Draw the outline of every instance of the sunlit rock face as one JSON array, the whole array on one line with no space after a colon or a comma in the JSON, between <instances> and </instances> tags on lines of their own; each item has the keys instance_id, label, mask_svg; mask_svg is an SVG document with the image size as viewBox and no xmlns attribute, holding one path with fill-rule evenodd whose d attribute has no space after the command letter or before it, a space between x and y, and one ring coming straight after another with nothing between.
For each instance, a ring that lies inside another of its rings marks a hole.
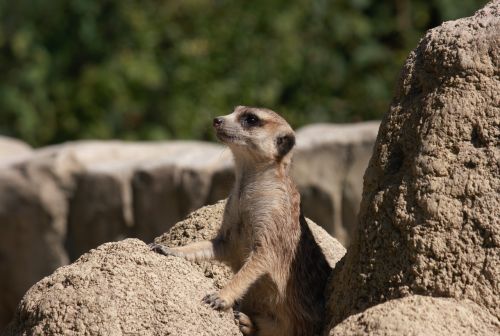
<instances>
[{"instance_id":1,"label":"sunlit rock face","mask_svg":"<svg viewBox=\"0 0 500 336\"><path fill-rule=\"evenodd\" d=\"M394 99L382 122L371 161L366 172L358 227L339 272L332 278L329 306L333 326L350 315L387 300L415 294L471 300L499 319L500 314L500 75L500 1L493 1L471 17L444 23L426 34L406 61Z\"/></svg>"}]
</instances>

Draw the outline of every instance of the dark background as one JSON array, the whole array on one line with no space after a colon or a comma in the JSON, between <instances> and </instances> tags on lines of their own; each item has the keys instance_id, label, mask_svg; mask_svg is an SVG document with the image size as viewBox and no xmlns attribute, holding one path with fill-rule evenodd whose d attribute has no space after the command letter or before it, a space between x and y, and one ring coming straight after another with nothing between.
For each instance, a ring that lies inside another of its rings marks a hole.
<instances>
[{"instance_id":1,"label":"dark background","mask_svg":"<svg viewBox=\"0 0 500 336\"><path fill-rule=\"evenodd\" d=\"M236 1L210 0L141 1L137 0L0 0L0 134L20 138L36 146L83 138L144 140L178 138L211 139L211 119L215 116L230 113L234 105L255 105L269 107L285 115L294 127L313 122L349 122L381 118L388 106L401 65L427 29L434 27L443 21L471 15L487 1L475 0L391 0L290 1L272 0Z\"/></svg>"}]
</instances>

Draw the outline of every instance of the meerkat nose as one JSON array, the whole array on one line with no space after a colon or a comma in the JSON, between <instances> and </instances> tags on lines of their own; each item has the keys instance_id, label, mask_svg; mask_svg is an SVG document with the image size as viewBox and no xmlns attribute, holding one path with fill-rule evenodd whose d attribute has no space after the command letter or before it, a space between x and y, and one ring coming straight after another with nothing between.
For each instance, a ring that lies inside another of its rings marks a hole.
<instances>
[{"instance_id":1,"label":"meerkat nose","mask_svg":"<svg viewBox=\"0 0 500 336\"><path fill-rule=\"evenodd\" d=\"M221 126L223 122L223 118L221 117L217 117L213 119L213 126L215 127L219 127Z\"/></svg>"}]
</instances>

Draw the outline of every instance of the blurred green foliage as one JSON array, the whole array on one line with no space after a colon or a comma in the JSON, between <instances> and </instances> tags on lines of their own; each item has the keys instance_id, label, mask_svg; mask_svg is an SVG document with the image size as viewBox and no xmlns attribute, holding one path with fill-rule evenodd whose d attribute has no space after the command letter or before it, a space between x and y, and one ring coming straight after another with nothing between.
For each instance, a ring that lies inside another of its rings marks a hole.
<instances>
[{"instance_id":1,"label":"blurred green foliage","mask_svg":"<svg viewBox=\"0 0 500 336\"><path fill-rule=\"evenodd\" d=\"M35 146L83 138L161 139L172 138L211 139L211 117L229 113L236 104L264 106L280 111L296 127L306 123L322 121L344 122L380 118L387 108L402 63L426 30L447 20L470 15L487 1L475 0L397 0L387 1L365 0L299 0L295 1L273 0L234 1L218 0L143 1L139 0L0 0L0 134L21 138Z\"/></svg>"}]
</instances>

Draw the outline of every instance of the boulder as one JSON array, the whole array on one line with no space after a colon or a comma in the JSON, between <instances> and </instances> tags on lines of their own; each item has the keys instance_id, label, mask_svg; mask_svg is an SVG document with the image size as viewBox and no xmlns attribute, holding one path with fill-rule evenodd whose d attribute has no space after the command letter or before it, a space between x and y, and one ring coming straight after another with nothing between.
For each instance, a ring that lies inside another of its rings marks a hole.
<instances>
[{"instance_id":1,"label":"boulder","mask_svg":"<svg viewBox=\"0 0 500 336\"><path fill-rule=\"evenodd\" d=\"M240 335L231 312L219 313L201 303L201 297L222 287L233 274L225 265L206 262L198 264L174 257L165 257L150 251L144 243L136 239L127 239L117 243L107 243L84 255L71 265L62 267L33 286L26 294L19 305L14 319L5 332L5 336L40 334L62 335L73 334L91 334L116 335L129 334L152 335ZM224 201L202 208L189 215L185 220L175 225L171 230L155 240L171 246L176 246L203 239L210 239L216 234L223 214ZM332 266L345 254L345 249L322 229L313 223L309 223L319 244L328 249L327 257Z\"/></svg>"},{"instance_id":2,"label":"boulder","mask_svg":"<svg viewBox=\"0 0 500 336\"><path fill-rule=\"evenodd\" d=\"M315 222L340 241L344 246L348 246L350 237L354 231L362 193L363 175L372 153L374 143L379 127L378 121L350 124L313 124L297 130L297 146L292 167L292 173L301 194L302 205L305 215L310 217Z\"/></svg>"},{"instance_id":3,"label":"boulder","mask_svg":"<svg viewBox=\"0 0 500 336\"><path fill-rule=\"evenodd\" d=\"M136 239L129 239L116 243L106 243L79 258L75 263L61 268L35 285L28 291L19 305L14 321L7 329L5 335L100 335L240 335L238 328L234 321L232 312L217 312L201 302L204 295L215 290L213 284L203 274L200 268L181 258L164 257L153 252L142 242Z\"/></svg>"},{"instance_id":4,"label":"boulder","mask_svg":"<svg viewBox=\"0 0 500 336\"><path fill-rule=\"evenodd\" d=\"M406 61L391 107L382 122L372 157L364 178L363 196L357 229L347 253L331 280L329 307L333 327L348 316L385 301L414 294L469 299L485 309L496 318L500 318L500 114L500 1L493 1L471 17L445 23L427 33Z\"/></svg>"},{"instance_id":5,"label":"boulder","mask_svg":"<svg viewBox=\"0 0 500 336\"><path fill-rule=\"evenodd\" d=\"M174 225L171 229L160 236L154 239L154 243L159 243L170 247L183 246L193 242L214 239L220 226L224 211L225 201L220 201L213 205L203 207L190 214L182 221ZM205 275L214 280L215 285L219 288L223 287L233 274L230 268L224 264L216 262L203 262L196 262L202 268Z\"/></svg>"},{"instance_id":6,"label":"boulder","mask_svg":"<svg viewBox=\"0 0 500 336\"><path fill-rule=\"evenodd\" d=\"M450 298L438 298L414 295L404 298L391 300L372 307L358 314L350 316L331 330L329 336L356 336L361 335L384 336L416 335L437 336L473 335L490 336L500 335L500 322L483 308L470 301L460 301Z\"/></svg>"}]
</instances>

